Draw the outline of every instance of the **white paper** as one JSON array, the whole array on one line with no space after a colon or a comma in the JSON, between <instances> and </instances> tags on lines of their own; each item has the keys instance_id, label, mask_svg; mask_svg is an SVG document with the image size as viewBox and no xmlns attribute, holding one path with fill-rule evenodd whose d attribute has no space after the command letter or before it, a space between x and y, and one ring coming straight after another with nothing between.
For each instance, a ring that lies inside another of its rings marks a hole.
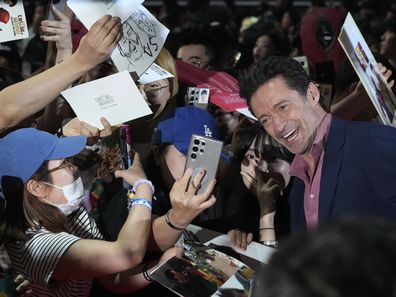
<instances>
[{"instance_id":1,"label":"white paper","mask_svg":"<svg viewBox=\"0 0 396 297\"><path fill-rule=\"evenodd\" d=\"M305 56L298 56L293 58L294 59L299 62L304 69L305 71L308 75L310 74L309 70L309 66L307 57Z\"/></svg>"},{"instance_id":2,"label":"white paper","mask_svg":"<svg viewBox=\"0 0 396 297\"><path fill-rule=\"evenodd\" d=\"M396 126L395 114L396 110L396 98L383 77L380 73L375 59L370 49L364 39L355 22L350 14L348 14L342 28L338 39L345 52L359 77L365 89L373 103L383 123L387 125Z\"/></svg>"},{"instance_id":3,"label":"white paper","mask_svg":"<svg viewBox=\"0 0 396 297\"><path fill-rule=\"evenodd\" d=\"M145 72L154 61L162 48L168 34L169 30L156 19L144 6L141 5L134 10L129 17L123 24L123 37L118 43L118 45L111 55L113 61L119 71L136 72L139 77Z\"/></svg>"},{"instance_id":4,"label":"white paper","mask_svg":"<svg viewBox=\"0 0 396 297\"><path fill-rule=\"evenodd\" d=\"M257 119L249 110L249 108L239 108L241 109L236 109L236 111L251 119L255 121L257 121Z\"/></svg>"},{"instance_id":5,"label":"white paper","mask_svg":"<svg viewBox=\"0 0 396 297\"><path fill-rule=\"evenodd\" d=\"M257 260L263 263L267 263L270 257L276 250L270 247L265 246L261 244L255 242L251 242L245 251L243 250L238 249L232 246L229 235L223 234L222 234L206 242L205 244L208 245L212 243L217 245L224 246L232 247L234 250L240 254L244 255Z\"/></svg>"},{"instance_id":6,"label":"white paper","mask_svg":"<svg viewBox=\"0 0 396 297\"><path fill-rule=\"evenodd\" d=\"M144 0L68 0L67 3L68 7L73 10L73 11L84 25L86 28L90 29L95 22L102 17L107 14L121 18L121 22L125 21L131 14L133 10L137 8Z\"/></svg>"},{"instance_id":7,"label":"white paper","mask_svg":"<svg viewBox=\"0 0 396 297\"><path fill-rule=\"evenodd\" d=\"M141 76L138 81L141 84L146 84L163 79L174 77L173 75L158 65L154 63L141 75Z\"/></svg>"},{"instance_id":8,"label":"white paper","mask_svg":"<svg viewBox=\"0 0 396 297\"><path fill-rule=\"evenodd\" d=\"M149 107L134 83L128 72L124 71L71 88L66 90L61 93L69 103L80 120L103 130L103 126L100 121L100 117L104 117L110 122L112 126L116 125L138 118L148 115L152 113Z\"/></svg>"},{"instance_id":9,"label":"white paper","mask_svg":"<svg viewBox=\"0 0 396 297\"><path fill-rule=\"evenodd\" d=\"M22 0L19 0L15 5L11 4L6 4L5 1L0 1L0 42L5 42L15 40L23 39L29 37L28 30L25 13Z\"/></svg>"},{"instance_id":10,"label":"white paper","mask_svg":"<svg viewBox=\"0 0 396 297\"><path fill-rule=\"evenodd\" d=\"M190 224L187 229L191 231L199 238L200 242L204 242L205 245L208 245L212 243L221 246L225 246L233 248L237 252L241 255L241 261L250 267L254 270L257 270L257 267L262 263L266 264L271 256L276 250L273 248L254 242L249 245L246 251L240 250L233 247L231 243L230 239L228 235L217 232L194 225ZM253 261L256 260L256 262Z\"/></svg>"}]
</instances>

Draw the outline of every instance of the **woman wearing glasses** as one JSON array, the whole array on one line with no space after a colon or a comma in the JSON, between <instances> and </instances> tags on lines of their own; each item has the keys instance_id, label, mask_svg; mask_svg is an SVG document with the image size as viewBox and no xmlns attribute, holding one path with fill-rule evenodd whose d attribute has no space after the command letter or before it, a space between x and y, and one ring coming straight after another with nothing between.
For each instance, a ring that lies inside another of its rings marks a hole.
<instances>
[{"instance_id":1,"label":"woman wearing glasses","mask_svg":"<svg viewBox=\"0 0 396 297\"><path fill-rule=\"evenodd\" d=\"M153 113L146 117L135 120L129 123L129 129L131 136L132 148L141 155L142 160L145 160L152 147L152 139L153 131L157 126L161 117L165 116L173 113L176 107L176 97L179 88L175 62L170 52L163 47L154 62L170 73L175 77L163 79L139 86L139 88L147 101Z\"/></svg>"},{"instance_id":2,"label":"woman wearing glasses","mask_svg":"<svg viewBox=\"0 0 396 297\"><path fill-rule=\"evenodd\" d=\"M89 296L93 277L113 291L120 293L136 290L150 283L150 278L147 270L152 269L158 262L150 262L141 267L137 267L144 257L148 243L164 250L174 244L182 230L171 228L172 224L185 227L189 222L181 222L175 215L165 218L161 217L151 221L151 206L154 189L151 183L147 180L137 154L133 164L128 170L116 171L115 175L133 186L134 197L129 197L128 209L129 214L115 242L104 241L94 221L88 217L88 213L81 203L84 197L84 188L76 167L67 159L77 154L85 147L86 137L80 136L61 138L32 128L16 130L0 140L0 167L1 193L7 202L0 226L1 237L17 273L23 275L30 281L34 296ZM192 211L210 206L207 200L211 189L201 195L195 195L194 191L186 189L191 172L182 177L172 189L172 195L185 198L185 202L194 201L197 205L189 210L191 216L198 215ZM176 251L171 249L163 254L162 260L172 257ZM198 177L195 182L200 182Z\"/></svg>"}]
</instances>

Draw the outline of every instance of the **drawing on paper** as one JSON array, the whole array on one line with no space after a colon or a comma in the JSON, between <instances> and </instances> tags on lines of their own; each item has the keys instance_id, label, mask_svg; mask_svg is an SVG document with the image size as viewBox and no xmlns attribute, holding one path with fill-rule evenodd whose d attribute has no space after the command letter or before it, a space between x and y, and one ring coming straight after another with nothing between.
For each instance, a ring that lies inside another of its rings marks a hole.
<instances>
[{"instance_id":1,"label":"drawing on paper","mask_svg":"<svg viewBox=\"0 0 396 297\"><path fill-rule=\"evenodd\" d=\"M131 71L136 70L137 64L143 60L155 58L160 48L158 38L160 38L157 28L157 24L151 20L149 18L145 13L139 10L135 10L132 14L123 24L123 38L119 41L118 46L121 56L127 58L130 64L127 70Z\"/></svg>"}]
</instances>

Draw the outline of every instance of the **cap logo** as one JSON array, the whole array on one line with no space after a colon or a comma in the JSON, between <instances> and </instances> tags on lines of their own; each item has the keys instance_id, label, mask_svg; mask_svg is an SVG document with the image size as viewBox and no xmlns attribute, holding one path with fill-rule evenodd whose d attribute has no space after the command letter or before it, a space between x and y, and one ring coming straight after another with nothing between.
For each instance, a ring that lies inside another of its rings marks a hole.
<instances>
[{"instance_id":1,"label":"cap logo","mask_svg":"<svg viewBox=\"0 0 396 297\"><path fill-rule=\"evenodd\" d=\"M212 132L209 128L209 127L206 126L208 125L204 125L204 127L205 133L204 131L205 137L209 137L212 138Z\"/></svg>"}]
</instances>

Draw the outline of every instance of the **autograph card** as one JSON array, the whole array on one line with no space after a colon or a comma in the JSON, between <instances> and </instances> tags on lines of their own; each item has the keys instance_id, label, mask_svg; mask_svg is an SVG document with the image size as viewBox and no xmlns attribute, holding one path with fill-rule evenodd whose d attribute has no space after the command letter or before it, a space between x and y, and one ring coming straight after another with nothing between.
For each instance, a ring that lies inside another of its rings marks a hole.
<instances>
[{"instance_id":1,"label":"autograph card","mask_svg":"<svg viewBox=\"0 0 396 297\"><path fill-rule=\"evenodd\" d=\"M169 32L169 30L156 19L144 6L140 5L139 7L132 11L128 19L123 24L123 37L118 43L117 47L113 52L111 57L118 70L121 71L135 72L139 77L147 70L157 57L164 43Z\"/></svg>"},{"instance_id":2,"label":"autograph card","mask_svg":"<svg viewBox=\"0 0 396 297\"><path fill-rule=\"evenodd\" d=\"M61 93L71 106L79 119L103 130L103 126L100 121L100 117L104 117L110 122L112 126L116 125L138 118L151 114L151 110L142 96L128 72L124 71L112 75L77 86L66 90Z\"/></svg>"}]
</instances>

